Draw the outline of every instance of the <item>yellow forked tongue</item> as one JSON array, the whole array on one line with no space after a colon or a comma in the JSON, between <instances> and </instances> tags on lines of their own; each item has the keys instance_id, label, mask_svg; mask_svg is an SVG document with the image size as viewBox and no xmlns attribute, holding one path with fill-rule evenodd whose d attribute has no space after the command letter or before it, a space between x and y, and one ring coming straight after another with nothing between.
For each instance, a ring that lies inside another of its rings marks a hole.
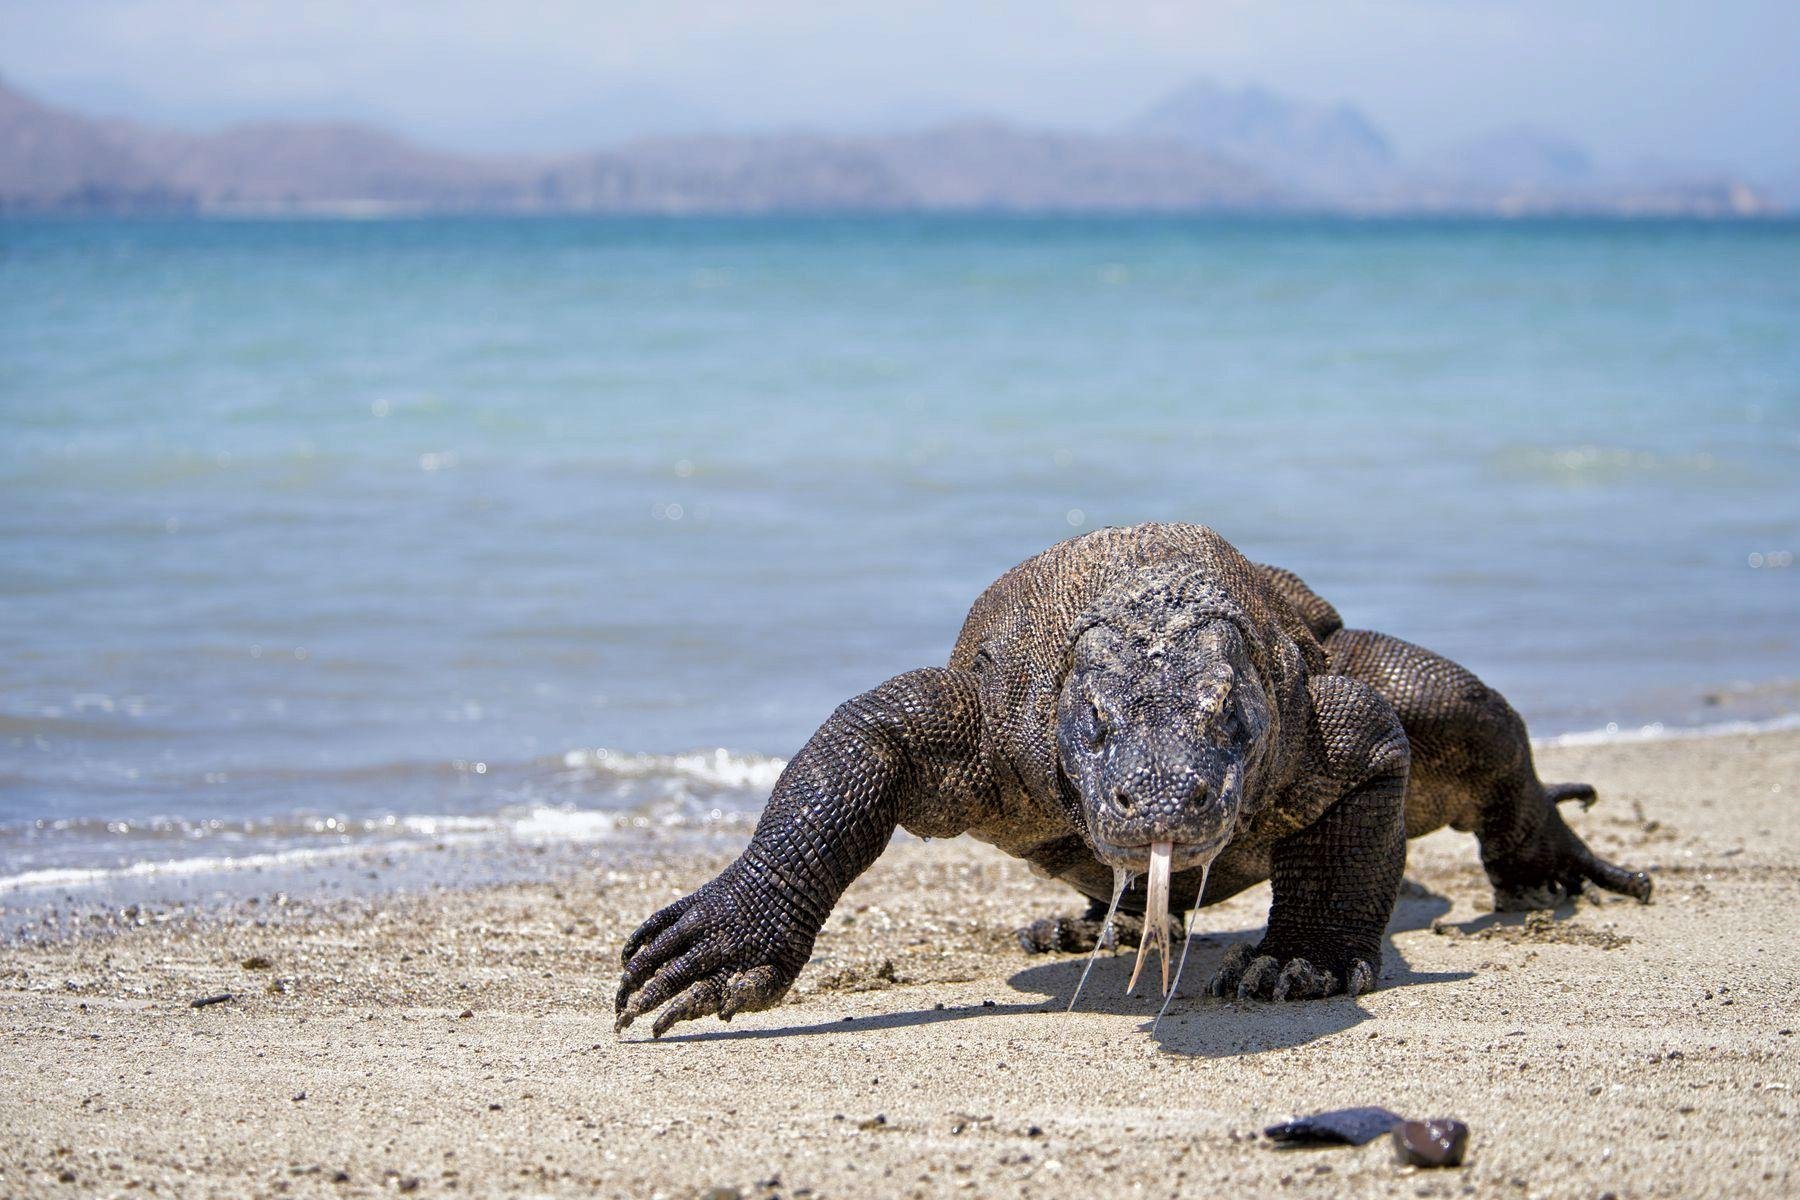
<instances>
[{"instance_id":1,"label":"yellow forked tongue","mask_svg":"<svg viewBox=\"0 0 1800 1200\"><path fill-rule=\"evenodd\" d=\"M1173 843L1168 840L1151 845L1147 877L1147 892L1143 931L1134 968L1127 990L1128 995L1135 991L1150 948L1154 945L1160 955L1162 995L1169 994L1170 934L1169 892Z\"/></svg>"}]
</instances>

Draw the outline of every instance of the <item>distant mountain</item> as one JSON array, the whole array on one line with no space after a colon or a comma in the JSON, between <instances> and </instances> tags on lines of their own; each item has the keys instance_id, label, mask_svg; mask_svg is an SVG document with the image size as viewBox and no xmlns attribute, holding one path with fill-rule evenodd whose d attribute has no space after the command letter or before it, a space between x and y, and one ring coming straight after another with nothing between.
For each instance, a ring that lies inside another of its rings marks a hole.
<instances>
[{"instance_id":1,"label":"distant mountain","mask_svg":"<svg viewBox=\"0 0 1800 1200\"><path fill-rule=\"evenodd\" d=\"M992 121L971 121L875 140L874 149L895 172L923 208L1026 212L1049 211L1169 211L1278 208L1293 198L1257 170L1230 159L1173 143L1032 130Z\"/></svg>"},{"instance_id":2,"label":"distant mountain","mask_svg":"<svg viewBox=\"0 0 1800 1200\"><path fill-rule=\"evenodd\" d=\"M895 211L914 207L909 189L871 147L844 140L806 135L758 135L750 136L705 136L645 140L617 150L551 163L532 184L531 206L549 210L630 213L764 213L806 211Z\"/></svg>"},{"instance_id":3,"label":"distant mountain","mask_svg":"<svg viewBox=\"0 0 1800 1200\"><path fill-rule=\"evenodd\" d=\"M1446 148L1429 159L1426 170L1442 177L1498 188L1565 189L1586 186L1594 180L1595 166L1589 152L1578 143L1561 135L1527 126L1516 126L1496 130L1483 136Z\"/></svg>"},{"instance_id":4,"label":"distant mountain","mask_svg":"<svg viewBox=\"0 0 1800 1200\"><path fill-rule=\"evenodd\" d=\"M1508 215L1602 212L1634 216L1751 216L1775 211L1778 206L1759 190L1727 173L1671 164L1637 164L1627 167L1602 168L1582 144L1557 133L1525 126L1503 128L1434 153L1410 168L1384 197L1372 197L1372 204L1416 210L1455 211L1483 210Z\"/></svg>"},{"instance_id":5,"label":"distant mountain","mask_svg":"<svg viewBox=\"0 0 1800 1200\"><path fill-rule=\"evenodd\" d=\"M1255 86L1232 90L1201 78L1170 95L1127 126L1128 134L1171 140L1241 161L1276 179L1286 181L1324 197L1352 196L1393 175L1397 165L1389 140L1359 111L1351 105L1322 106L1290 99Z\"/></svg>"},{"instance_id":6,"label":"distant mountain","mask_svg":"<svg viewBox=\"0 0 1800 1200\"><path fill-rule=\"evenodd\" d=\"M1521 126L1503 128L1412 162L1401 161L1383 132L1353 105L1313 105L1254 87L1232 90L1202 78L1171 94L1126 127L1127 135L1164 137L1246 163L1287 190L1302 207L1375 214L1429 213L1519 216L1582 213L1637 215L1749 216L1770 212L1777 207L1762 191L1726 173L1689 168L1658 171L1602 171L1582 145L1554 132Z\"/></svg>"},{"instance_id":7,"label":"distant mountain","mask_svg":"<svg viewBox=\"0 0 1800 1200\"><path fill-rule=\"evenodd\" d=\"M1184 147L1023 129L996 122L962 122L909 134L854 138L805 135L722 136L655 139L549 166L538 185L537 199L544 207L602 211L714 212L839 211L968 211L1033 212L1175 211L1261 208L1280 202L1280 191L1254 171Z\"/></svg>"},{"instance_id":8,"label":"distant mountain","mask_svg":"<svg viewBox=\"0 0 1800 1200\"><path fill-rule=\"evenodd\" d=\"M635 213L994 211L1026 212L1179 211L1262 208L1282 203L1282 191L1254 170L1192 148L1168 143L1021 129L993 122L966 122L916 133L858 137L803 134L710 135L649 139L591 154L544 160L478 158L431 151L379 130L344 124L257 124L201 135L86 120L4 92L7 139L0 143L0 210L189 209L206 212L408 211L513 211Z\"/></svg>"},{"instance_id":9,"label":"distant mountain","mask_svg":"<svg viewBox=\"0 0 1800 1200\"><path fill-rule=\"evenodd\" d=\"M375 206L471 209L514 204L520 193L520 177L528 165L462 157L426 150L385 132L348 124L269 123L239 126L214 135L188 135L117 123L107 126L109 134L139 161L155 165L170 190L195 197L201 207L240 209L303 209L353 201Z\"/></svg>"},{"instance_id":10,"label":"distant mountain","mask_svg":"<svg viewBox=\"0 0 1800 1200\"><path fill-rule=\"evenodd\" d=\"M105 210L182 206L187 198L171 191L163 174L116 140L100 124L38 104L0 82L0 209Z\"/></svg>"},{"instance_id":11,"label":"distant mountain","mask_svg":"<svg viewBox=\"0 0 1800 1200\"><path fill-rule=\"evenodd\" d=\"M414 212L726 213L943 211L1016 213L1286 211L1497 213L1603 212L1732 215L1768 211L1768 201L1740 180L1715 174L1626 179L1594 171L1581 147L1540 131L1503 131L1410 167L1398 163L1384 135L1354 108L1308 105L1253 88L1232 92L1202 81L1178 92L1120 134L1100 135L1038 130L987 120L958 121L914 132L856 136L803 133L661 137L584 155L534 159L461 155L427 149L386 132L358 125L266 123L198 135L88 118L43 105L0 84L0 212L192 211L201 213Z\"/></svg>"}]
</instances>

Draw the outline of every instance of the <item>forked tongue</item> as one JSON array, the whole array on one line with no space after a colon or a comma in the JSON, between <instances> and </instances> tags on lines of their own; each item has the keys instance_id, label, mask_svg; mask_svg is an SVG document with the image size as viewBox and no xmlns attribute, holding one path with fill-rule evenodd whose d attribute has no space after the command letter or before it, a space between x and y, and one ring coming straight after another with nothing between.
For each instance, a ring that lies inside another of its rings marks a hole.
<instances>
[{"instance_id":1,"label":"forked tongue","mask_svg":"<svg viewBox=\"0 0 1800 1200\"><path fill-rule=\"evenodd\" d=\"M1143 932L1135 965L1127 990L1128 995L1134 992L1146 961L1149 950L1154 945L1161 957L1162 995L1169 994L1170 942L1169 891L1173 841L1160 841L1151 845L1147 875L1147 890Z\"/></svg>"},{"instance_id":2,"label":"forked tongue","mask_svg":"<svg viewBox=\"0 0 1800 1200\"><path fill-rule=\"evenodd\" d=\"M1178 989L1193 936L1194 926L1204 896L1213 858L1208 858L1203 865L1201 881L1193 907L1189 913L1185 930L1183 948L1176 969L1175 988L1166 990L1164 1000L1153 1023L1152 1034L1156 1033L1161 1020Z\"/></svg>"}]
</instances>

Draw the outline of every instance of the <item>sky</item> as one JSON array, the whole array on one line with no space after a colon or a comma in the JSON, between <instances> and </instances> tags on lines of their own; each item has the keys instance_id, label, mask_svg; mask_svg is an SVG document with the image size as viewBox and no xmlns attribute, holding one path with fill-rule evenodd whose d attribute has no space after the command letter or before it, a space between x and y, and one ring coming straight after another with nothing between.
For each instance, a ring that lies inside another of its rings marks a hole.
<instances>
[{"instance_id":1,"label":"sky","mask_svg":"<svg viewBox=\"0 0 1800 1200\"><path fill-rule=\"evenodd\" d=\"M371 120L446 149L537 153L581 150L640 134L798 127L831 130L900 128L976 114L1053 127L1096 130L1117 127L1184 82L1203 75L1233 86L1256 83L1305 100L1355 103L1411 158L1502 126L1527 125L1575 136L1605 164L1692 163L1783 179L1800 178L1800 8L1793 0L1164 0L911 0L905 3L808 0L509 1L321 0L0 0L0 76L50 103L198 130L269 118Z\"/></svg>"}]
</instances>

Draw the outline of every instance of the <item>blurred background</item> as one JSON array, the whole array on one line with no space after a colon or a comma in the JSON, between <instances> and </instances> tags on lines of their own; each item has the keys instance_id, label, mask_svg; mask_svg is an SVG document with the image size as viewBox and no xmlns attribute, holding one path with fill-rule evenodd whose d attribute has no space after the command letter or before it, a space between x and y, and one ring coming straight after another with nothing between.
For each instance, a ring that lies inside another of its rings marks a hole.
<instances>
[{"instance_id":1,"label":"blurred background","mask_svg":"<svg viewBox=\"0 0 1800 1200\"><path fill-rule=\"evenodd\" d=\"M943 661L969 603L999 572L1064 536L1147 519L1207 522L1252 556L1298 570L1346 616L1451 654L1508 694L1540 736L1645 736L1791 718L1800 707L1800 486L1800 166L1794 6L1499 3L836 5L230 5L175 1L0 4L0 906L104 881L193 878L461 841L619 838L753 818L783 762L840 700L902 670Z\"/></svg>"}]
</instances>

